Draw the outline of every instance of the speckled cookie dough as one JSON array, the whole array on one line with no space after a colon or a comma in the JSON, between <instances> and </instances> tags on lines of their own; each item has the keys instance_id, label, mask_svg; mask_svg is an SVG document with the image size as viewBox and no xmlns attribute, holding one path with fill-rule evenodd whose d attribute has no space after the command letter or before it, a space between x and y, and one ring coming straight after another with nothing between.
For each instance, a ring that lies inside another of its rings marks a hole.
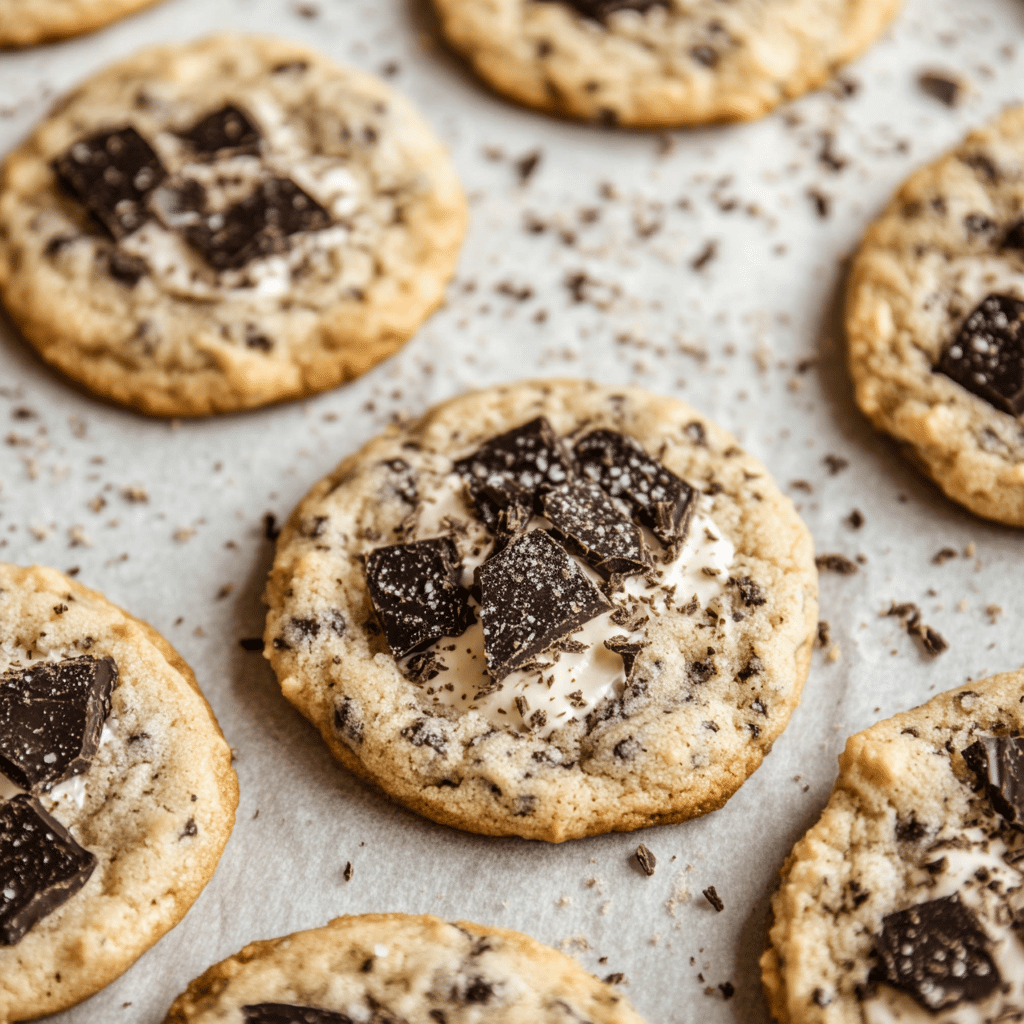
<instances>
[{"instance_id":1,"label":"speckled cookie dough","mask_svg":"<svg viewBox=\"0 0 1024 1024\"><path fill-rule=\"evenodd\" d=\"M896 437L916 464L952 498L981 516L1016 526L1024 524L1024 320L1024 110L1017 107L968 137L961 146L908 179L864 239L854 265L848 290L846 315L850 364L858 404L876 426Z\"/></svg>"},{"instance_id":2,"label":"speckled cookie dough","mask_svg":"<svg viewBox=\"0 0 1024 1024\"><path fill-rule=\"evenodd\" d=\"M577 1024L644 1024L623 996L582 969L575 961L521 933L459 921L453 925L433 916L381 915L339 917L324 927L250 945L197 978L172 1006L164 1024L352 1024L357 1021L373 1024L470 1024L484 1019L490 1024Z\"/></svg>"},{"instance_id":3,"label":"speckled cookie dough","mask_svg":"<svg viewBox=\"0 0 1024 1024\"><path fill-rule=\"evenodd\" d=\"M782 870L782 884L774 897L770 947L760 961L773 1015L782 1024L988 1024L1024 1017L1024 739L1024 672L1018 671L959 687L848 739L835 789L818 823L798 842Z\"/></svg>"},{"instance_id":4,"label":"speckled cookie dough","mask_svg":"<svg viewBox=\"0 0 1024 1024\"><path fill-rule=\"evenodd\" d=\"M899 0L735 0L727 5L718 0L434 0L448 39L495 89L526 105L565 116L637 127L665 127L753 119L821 84L862 51L883 31L899 7Z\"/></svg>"},{"instance_id":5,"label":"speckled cookie dough","mask_svg":"<svg viewBox=\"0 0 1024 1024\"><path fill-rule=\"evenodd\" d=\"M157 0L0 0L0 48L29 46L79 35L102 27L116 20L153 4Z\"/></svg>"},{"instance_id":6,"label":"speckled cookie dough","mask_svg":"<svg viewBox=\"0 0 1024 1024\"><path fill-rule=\"evenodd\" d=\"M287 698L315 724L339 761L401 803L436 821L477 832L554 841L687 819L719 808L761 762L796 706L809 663L816 613L817 579L809 533L761 464L742 451L731 436L683 403L636 389L565 380L520 383L472 393L440 405L411 426L393 428L350 457L306 495L282 532L268 586L265 649ZM511 477L486 474L518 452L530 455ZM658 483L647 494L641 485L647 472Z\"/></svg>"},{"instance_id":7,"label":"speckled cookie dough","mask_svg":"<svg viewBox=\"0 0 1024 1024\"><path fill-rule=\"evenodd\" d=\"M379 79L335 64L306 46L268 37L219 36L199 42L150 49L102 72L69 94L5 164L0 193L0 296L20 328L45 359L98 394L160 416L190 416L237 410L318 392L355 377L398 349L440 301L456 262L466 218L464 198L448 157L412 104Z\"/></svg>"},{"instance_id":8,"label":"speckled cookie dough","mask_svg":"<svg viewBox=\"0 0 1024 1024\"><path fill-rule=\"evenodd\" d=\"M21 1021L58 1011L81 1001L115 979L184 916L213 873L232 828L238 793L230 752L188 666L158 633L91 591L51 569L0 564L0 761L0 885L0 1022ZM96 741L63 778L64 718L44 702L52 693L27 686L28 673L54 670L71 662L76 668L101 666L102 685L89 706ZM42 811L67 832L61 847L78 869L67 894L53 898L62 865L23 856L25 828ZM58 739L57 750L20 765L32 743L15 742L22 690L32 702L42 697L45 719L28 719L48 740ZM36 889L52 906L41 917L28 901Z\"/></svg>"}]
</instances>

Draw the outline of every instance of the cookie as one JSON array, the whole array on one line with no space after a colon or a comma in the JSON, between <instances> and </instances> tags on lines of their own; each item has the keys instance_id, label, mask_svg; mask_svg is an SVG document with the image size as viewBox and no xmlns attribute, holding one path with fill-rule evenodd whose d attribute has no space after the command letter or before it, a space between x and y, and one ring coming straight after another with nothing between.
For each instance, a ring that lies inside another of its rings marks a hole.
<instances>
[{"instance_id":1,"label":"cookie","mask_svg":"<svg viewBox=\"0 0 1024 1024\"><path fill-rule=\"evenodd\" d=\"M816 576L809 533L761 464L743 452L731 436L683 403L634 388L558 380L512 384L465 395L438 406L413 425L394 427L345 461L302 500L282 532L267 589L265 647L286 697L315 725L342 764L422 816L470 831L554 841L687 819L719 808L759 764L788 721L806 676L816 618Z\"/></svg>"},{"instance_id":2,"label":"cookie","mask_svg":"<svg viewBox=\"0 0 1024 1024\"><path fill-rule=\"evenodd\" d=\"M782 884L772 901L771 946L760 961L773 1015L782 1024L901 1021L907 1024L1008 1021L1024 1016L1024 738L1024 672L1016 671L957 688L853 736L846 745L834 791L818 823L797 844L782 870Z\"/></svg>"},{"instance_id":3,"label":"cookie","mask_svg":"<svg viewBox=\"0 0 1024 1024\"><path fill-rule=\"evenodd\" d=\"M355 377L398 349L440 301L456 261L466 219L464 198L447 155L408 100L373 76L336 65L307 46L272 38L220 36L203 41L151 49L102 72L71 93L6 162L0 192L0 296L22 331L47 361L98 394L158 416L193 416L248 408L318 392Z\"/></svg>"},{"instance_id":4,"label":"cookie","mask_svg":"<svg viewBox=\"0 0 1024 1024\"><path fill-rule=\"evenodd\" d=\"M850 367L859 406L875 425L897 439L913 460L949 496L980 516L1013 525L1024 525L1024 293L1024 108L1015 108L970 136L955 150L910 177L863 239L849 281L846 314Z\"/></svg>"},{"instance_id":5,"label":"cookie","mask_svg":"<svg viewBox=\"0 0 1024 1024\"><path fill-rule=\"evenodd\" d=\"M486 1020L490 1024L530 1021L539 1024L644 1024L623 996L582 969L574 960L518 932L463 922L451 924L432 916L381 914L337 918L324 927L250 945L197 978L172 1006L164 1024L199 1024L217 1022L245 1024L436 1024Z\"/></svg>"},{"instance_id":6,"label":"cookie","mask_svg":"<svg viewBox=\"0 0 1024 1024\"><path fill-rule=\"evenodd\" d=\"M0 48L28 46L75 36L92 31L153 4L156 0L0 0Z\"/></svg>"},{"instance_id":7,"label":"cookie","mask_svg":"<svg viewBox=\"0 0 1024 1024\"><path fill-rule=\"evenodd\" d=\"M27 1020L72 1006L110 983L184 916L213 873L232 828L239 793L229 750L188 666L159 634L92 591L49 568L22 568L0 563L0 1021Z\"/></svg>"},{"instance_id":8,"label":"cookie","mask_svg":"<svg viewBox=\"0 0 1024 1024\"><path fill-rule=\"evenodd\" d=\"M666 127L752 119L823 83L843 64L853 59L883 31L899 7L899 0L738 0L724 5L720 0L434 0L446 36L493 88L530 107L569 117L637 127Z\"/></svg>"}]
</instances>

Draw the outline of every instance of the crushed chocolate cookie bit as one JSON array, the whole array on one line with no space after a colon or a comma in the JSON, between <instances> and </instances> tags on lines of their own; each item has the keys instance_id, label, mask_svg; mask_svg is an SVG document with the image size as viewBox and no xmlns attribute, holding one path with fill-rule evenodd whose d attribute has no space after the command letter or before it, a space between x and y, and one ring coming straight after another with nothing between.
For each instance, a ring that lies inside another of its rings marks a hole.
<instances>
[{"instance_id":1,"label":"crushed chocolate cookie bit","mask_svg":"<svg viewBox=\"0 0 1024 1024\"><path fill-rule=\"evenodd\" d=\"M948 107L955 107L962 97L964 90L964 85L959 79L946 73L930 72L923 72L918 77L918 85L924 93Z\"/></svg>"},{"instance_id":2,"label":"crushed chocolate cookie bit","mask_svg":"<svg viewBox=\"0 0 1024 1024\"><path fill-rule=\"evenodd\" d=\"M1024 738L983 736L961 752L965 762L975 775L979 783L984 789L993 807L1004 820L1020 830L1024 830Z\"/></svg>"},{"instance_id":3,"label":"crushed chocolate cookie bit","mask_svg":"<svg viewBox=\"0 0 1024 1024\"><path fill-rule=\"evenodd\" d=\"M724 903L718 894L714 885L702 890L702 894L706 899L710 905L714 908L716 912L722 912L724 909Z\"/></svg>"},{"instance_id":4,"label":"crushed chocolate cookie bit","mask_svg":"<svg viewBox=\"0 0 1024 1024\"><path fill-rule=\"evenodd\" d=\"M926 653L933 657L942 653L948 649L949 645L945 638L933 628L925 624L908 622L907 627L908 633L913 637L919 640Z\"/></svg>"},{"instance_id":5,"label":"crushed chocolate cookie bit","mask_svg":"<svg viewBox=\"0 0 1024 1024\"><path fill-rule=\"evenodd\" d=\"M180 133L180 137L189 142L195 153L212 157L227 151L239 153L258 153L261 134L254 122L246 113L233 104L229 104L205 116L187 130Z\"/></svg>"},{"instance_id":6,"label":"crushed chocolate cookie bit","mask_svg":"<svg viewBox=\"0 0 1024 1024\"><path fill-rule=\"evenodd\" d=\"M614 972L607 975L603 980L605 984L614 985L619 985L623 984L625 980L625 976L623 972ZM608 958L602 958L602 961L606 960Z\"/></svg>"},{"instance_id":7,"label":"crushed chocolate cookie bit","mask_svg":"<svg viewBox=\"0 0 1024 1024\"><path fill-rule=\"evenodd\" d=\"M751 577L747 576L741 578L729 577L726 585L737 587L744 605L748 607L758 607L764 605L767 599L764 589L761 585L753 581Z\"/></svg>"},{"instance_id":8,"label":"crushed chocolate cookie bit","mask_svg":"<svg viewBox=\"0 0 1024 1024\"><path fill-rule=\"evenodd\" d=\"M337 1012L293 1004L261 1003L242 1006L241 1010L245 1024L352 1024L350 1017ZM373 1013L373 1020L384 1022L398 1021L392 1015Z\"/></svg>"},{"instance_id":9,"label":"crushed chocolate cookie bit","mask_svg":"<svg viewBox=\"0 0 1024 1024\"><path fill-rule=\"evenodd\" d=\"M343 878L345 882L349 882L353 878L354 872L353 866L351 861L348 861L343 871Z\"/></svg>"},{"instance_id":10,"label":"crushed chocolate cookie bit","mask_svg":"<svg viewBox=\"0 0 1024 1024\"><path fill-rule=\"evenodd\" d=\"M819 571L832 571L844 575L851 575L858 572L857 563L842 555L835 553L818 555L815 559L815 564Z\"/></svg>"},{"instance_id":11,"label":"crushed chocolate cookie bit","mask_svg":"<svg viewBox=\"0 0 1024 1024\"><path fill-rule=\"evenodd\" d=\"M640 844L635 851L635 857L640 867L648 877L652 876L655 872L657 861L655 855L644 844Z\"/></svg>"}]
</instances>

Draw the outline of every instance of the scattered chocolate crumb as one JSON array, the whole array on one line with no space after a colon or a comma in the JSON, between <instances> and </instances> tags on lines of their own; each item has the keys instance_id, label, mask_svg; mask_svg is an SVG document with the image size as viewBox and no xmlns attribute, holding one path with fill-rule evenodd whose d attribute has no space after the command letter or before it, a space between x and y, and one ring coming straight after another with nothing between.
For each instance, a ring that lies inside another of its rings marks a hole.
<instances>
[{"instance_id":1,"label":"scattered chocolate crumb","mask_svg":"<svg viewBox=\"0 0 1024 1024\"><path fill-rule=\"evenodd\" d=\"M277 525L276 520L276 516L272 513L267 512L264 517L264 534L266 539L271 542L276 541L280 533L280 529Z\"/></svg>"},{"instance_id":2,"label":"scattered chocolate crumb","mask_svg":"<svg viewBox=\"0 0 1024 1024\"><path fill-rule=\"evenodd\" d=\"M817 628L817 642L819 647L828 647L831 641L830 624L824 620L819 620Z\"/></svg>"},{"instance_id":3,"label":"scattered chocolate crumb","mask_svg":"<svg viewBox=\"0 0 1024 1024\"><path fill-rule=\"evenodd\" d=\"M354 872L352 862L347 862L343 871L343 875L344 881L348 882L352 879Z\"/></svg>"},{"instance_id":4,"label":"scattered chocolate crumb","mask_svg":"<svg viewBox=\"0 0 1024 1024\"><path fill-rule=\"evenodd\" d=\"M636 850L635 856L638 863L641 868L648 877L652 876L655 872L656 866L656 857L644 844L640 844Z\"/></svg>"},{"instance_id":5,"label":"scattered chocolate crumb","mask_svg":"<svg viewBox=\"0 0 1024 1024\"><path fill-rule=\"evenodd\" d=\"M858 572L858 567L856 563L845 556L836 553L817 555L815 562L819 571L830 571L845 575L852 575Z\"/></svg>"},{"instance_id":6,"label":"scattered chocolate crumb","mask_svg":"<svg viewBox=\"0 0 1024 1024\"><path fill-rule=\"evenodd\" d=\"M131 503L148 503L149 499L148 493L145 487L140 484L132 484L122 488L122 496Z\"/></svg>"},{"instance_id":7,"label":"scattered chocolate crumb","mask_svg":"<svg viewBox=\"0 0 1024 1024\"><path fill-rule=\"evenodd\" d=\"M813 205L815 212L820 219L825 219L829 217L831 206L831 197L816 187L814 186L808 188L806 193Z\"/></svg>"},{"instance_id":8,"label":"scattered chocolate crumb","mask_svg":"<svg viewBox=\"0 0 1024 1024\"><path fill-rule=\"evenodd\" d=\"M230 596L234 589L234 583L227 583L219 588L216 597L217 600L222 600Z\"/></svg>"},{"instance_id":9,"label":"scattered chocolate crumb","mask_svg":"<svg viewBox=\"0 0 1024 1024\"><path fill-rule=\"evenodd\" d=\"M922 72L918 77L918 85L925 94L951 108L957 105L965 91L963 82L953 75L943 72L932 72Z\"/></svg>"},{"instance_id":10,"label":"scattered chocolate crumb","mask_svg":"<svg viewBox=\"0 0 1024 1024\"><path fill-rule=\"evenodd\" d=\"M717 892L715 886L712 885L702 890L702 894L717 912L722 912L724 909L724 904Z\"/></svg>"},{"instance_id":11,"label":"scattered chocolate crumb","mask_svg":"<svg viewBox=\"0 0 1024 1024\"><path fill-rule=\"evenodd\" d=\"M1003 610L1001 606L997 604L990 604L985 609L986 614L990 616L990 623L994 625L997 621L1000 614L1002 614Z\"/></svg>"},{"instance_id":12,"label":"scattered chocolate crumb","mask_svg":"<svg viewBox=\"0 0 1024 1024\"><path fill-rule=\"evenodd\" d=\"M801 479L797 479L790 482L790 487L795 490L798 490L804 493L811 494L813 493L813 486L808 481Z\"/></svg>"},{"instance_id":13,"label":"scattered chocolate crumb","mask_svg":"<svg viewBox=\"0 0 1024 1024\"><path fill-rule=\"evenodd\" d=\"M700 252L691 262L691 268L695 271L701 271L716 257L718 250L718 242L715 240L708 240Z\"/></svg>"},{"instance_id":14,"label":"scattered chocolate crumb","mask_svg":"<svg viewBox=\"0 0 1024 1024\"><path fill-rule=\"evenodd\" d=\"M514 164L515 169L519 177L520 184L525 185L536 170L542 159L542 153L540 149L535 149L516 160Z\"/></svg>"},{"instance_id":15,"label":"scattered chocolate crumb","mask_svg":"<svg viewBox=\"0 0 1024 1024\"><path fill-rule=\"evenodd\" d=\"M620 985L625 983L625 975L621 972L615 972L610 974L609 974L603 979L605 984L616 985ZM602 958L602 962L606 961L607 958Z\"/></svg>"},{"instance_id":16,"label":"scattered chocolate crumb","mask_svg":"<svg viewBox=\"0 0 1024 1024\"><path fill-rule=\"evenodd\" d=\"M860 529L864 524L865 520L863 514L857 509L853 509L845 521L853 529Z\"/></svg>"},{"instance_id":17,"label":"scattered chocolate crumb","mask_svg":"<svg viewBox=\"0 0 1024 1024\"><path fill-rule=\"evenodd\" d=\"M931 561L933 564L940 565L951 559L958 557L958 553L955 549L948 547L944 547L934 555Z\"/></svg>"},{"instance_id":18,"label":"scattered chocolate crumb","mask_svg":"<svg viewBox=\"0 0 1024 1024\"><path fill-rule=\"evenodd\" d=\"M822 460L828 471L829 475L835 476L848 467L849 463L847 459L833 454L828 454Z\"/></svg>"},{"instance_id":19,"label":"scattered chocolate crumb","mask_svg":"<svg viewBox=\"0 0 1024 1024\"><path fill-rule=\"evenodd\" d=\"M264 647L264 643L262 637L254 637L252 638L243 638L239 640L239 644L242 649L249 652L257 652L262 651Z\"/></svg>"},{"instance_id":20,"label":"scattered chocolate crumb","mask_svg":"<svg viewBox=\"0 0 1024 1024\"><path fill-rule=\"evenodd\" d=\"M935 657L948 649L949 645L943 636L931 627L920 623L906 626L909 634L919 640L924 649L930 656Z\"/></svg>"},{"instance_id":21,"label":"scattered chocolate crumb","mask_svg":"<svg viewBox=\"0 0 1024 1024\"><path fill-rule=\"evenodd\" d=\"M719 984L718 988L720 989L724 1000L729 1000L735 995L735 988L732 983L727 981Z\"/></svg>"}]
</instances>

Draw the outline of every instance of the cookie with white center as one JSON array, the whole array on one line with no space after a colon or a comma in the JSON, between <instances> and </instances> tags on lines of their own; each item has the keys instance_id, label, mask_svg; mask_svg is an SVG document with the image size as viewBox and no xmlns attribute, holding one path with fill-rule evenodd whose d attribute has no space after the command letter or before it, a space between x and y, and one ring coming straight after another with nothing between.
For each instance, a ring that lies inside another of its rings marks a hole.
<instances>
[{"instance_id":1,"label":"cookie with white center","mask_svg":"<svg viewBox=\"0 0 1024 1024\"><path fill-rule=\"evenodd\" d=\"M837 785L819 821L795 847L782 870L782 883L772 902L771 946L760 961L773 1015L782 1024L842 1024L897 1021L907 1024L1012 1021L1024 1015L1024 827L1024 672L1017 671L958 688L851 737L841 758Z\"/></svg>"},{"instance_id":2,"label":"cookie with white center","mask_svg":"<svg viewBox=\"0 0 1024 1024\"><path fill-rule=\"evenodd\" d=\"M846 315L850 364L858 405L877 427L894 436L914 462L937 483L947 495L981 516L1016 526L1024 525L1024 158L1024 108L1015 108L971 135L955 150L912 175L899 190L882 216L867 232L855 261L848 290Z\"/></svg>"},{"instance_id":3,"label":"cookie with white center","mask_svg":"<svg viewBox=\"0 0 1024 1024\"><path fill-rule=\"evenodd\" d=\"M0 1021L27 1020L72 1006L112 981L183 917L213 873L232 827L239 793L229 750L188 666L158 633L91 591L51 569L0 565Z\"/></svg>"},{"instance_id":4,"label":"cookie with white center","mask_svg":"<svg viewBox=\"0 0 1024 1024\"><path fill-rule=\"evenodd\" d=\"M726 433L683 403L637 389L566 380L519 383L465 395L373 440L312 489L282 530L267 591L265 649L287 698L316 725L338 760L397 801L436 821L485 834L512 834L552 841L690 818L721 806L760 763L800 698L816 622L816 577L809 534L765 470Z\"/></svg>"},{"instance_id":5,"label":"cookie with white center","mask_svg":"<svg viewBox=\"0 0 1024 1024\"><path fill-rule=\"evenodd\" d=\"M120 18L134 13L153 4L157 0L3 0L0 4L0 48L29 46L76 36L98 29Z\"/></svg>"},{"instance_id":6,"label":"cookie with white center","mask_svg":"<svg viewBox=\"0 0 1024 1024\"><path fill-rule=\"evenodd\" d=\"M375 77L336 65L307 46L272 38L223 36L147 50L96 75L67 96L5 164L0 190L0 296L14 320L47 361L98 394L157 416L192 416L238 410L315 393L352 379L401 347L439 302L455 264L466 221L464 198L447 154L407 99Z\"/></svg>"},{"instance_id":7,"label":"cookie with white center","mask_svg":"<svg viewBox=\"0 0 1024 1024\"><path fill-rule=\"evenodd\" d=\"M725 4L718 0L434 0L446 36L493 88L523 104L563 116L636 127L669 127L756 118L826 81L882 34L899 7L899 0L737 0Z\"/></svg>"},{"instance_id":8,"label":"cookie with white center","mask_svg":"<svg viewBox=\"0 0 1024 1024\"><path fill-rule=\"evenodd\" d=\"M448 923L436 917L385 914L339 917L324 927L268 941L254 942L194 980L172 1006L163 1024L356 1024L453 1024L485 1020L490 1024L516 1024L527 1020L539 1024L644 1024L623 995L586 972L576 961L518 932L465 922Z\"/></svg>"}]
</instances>

